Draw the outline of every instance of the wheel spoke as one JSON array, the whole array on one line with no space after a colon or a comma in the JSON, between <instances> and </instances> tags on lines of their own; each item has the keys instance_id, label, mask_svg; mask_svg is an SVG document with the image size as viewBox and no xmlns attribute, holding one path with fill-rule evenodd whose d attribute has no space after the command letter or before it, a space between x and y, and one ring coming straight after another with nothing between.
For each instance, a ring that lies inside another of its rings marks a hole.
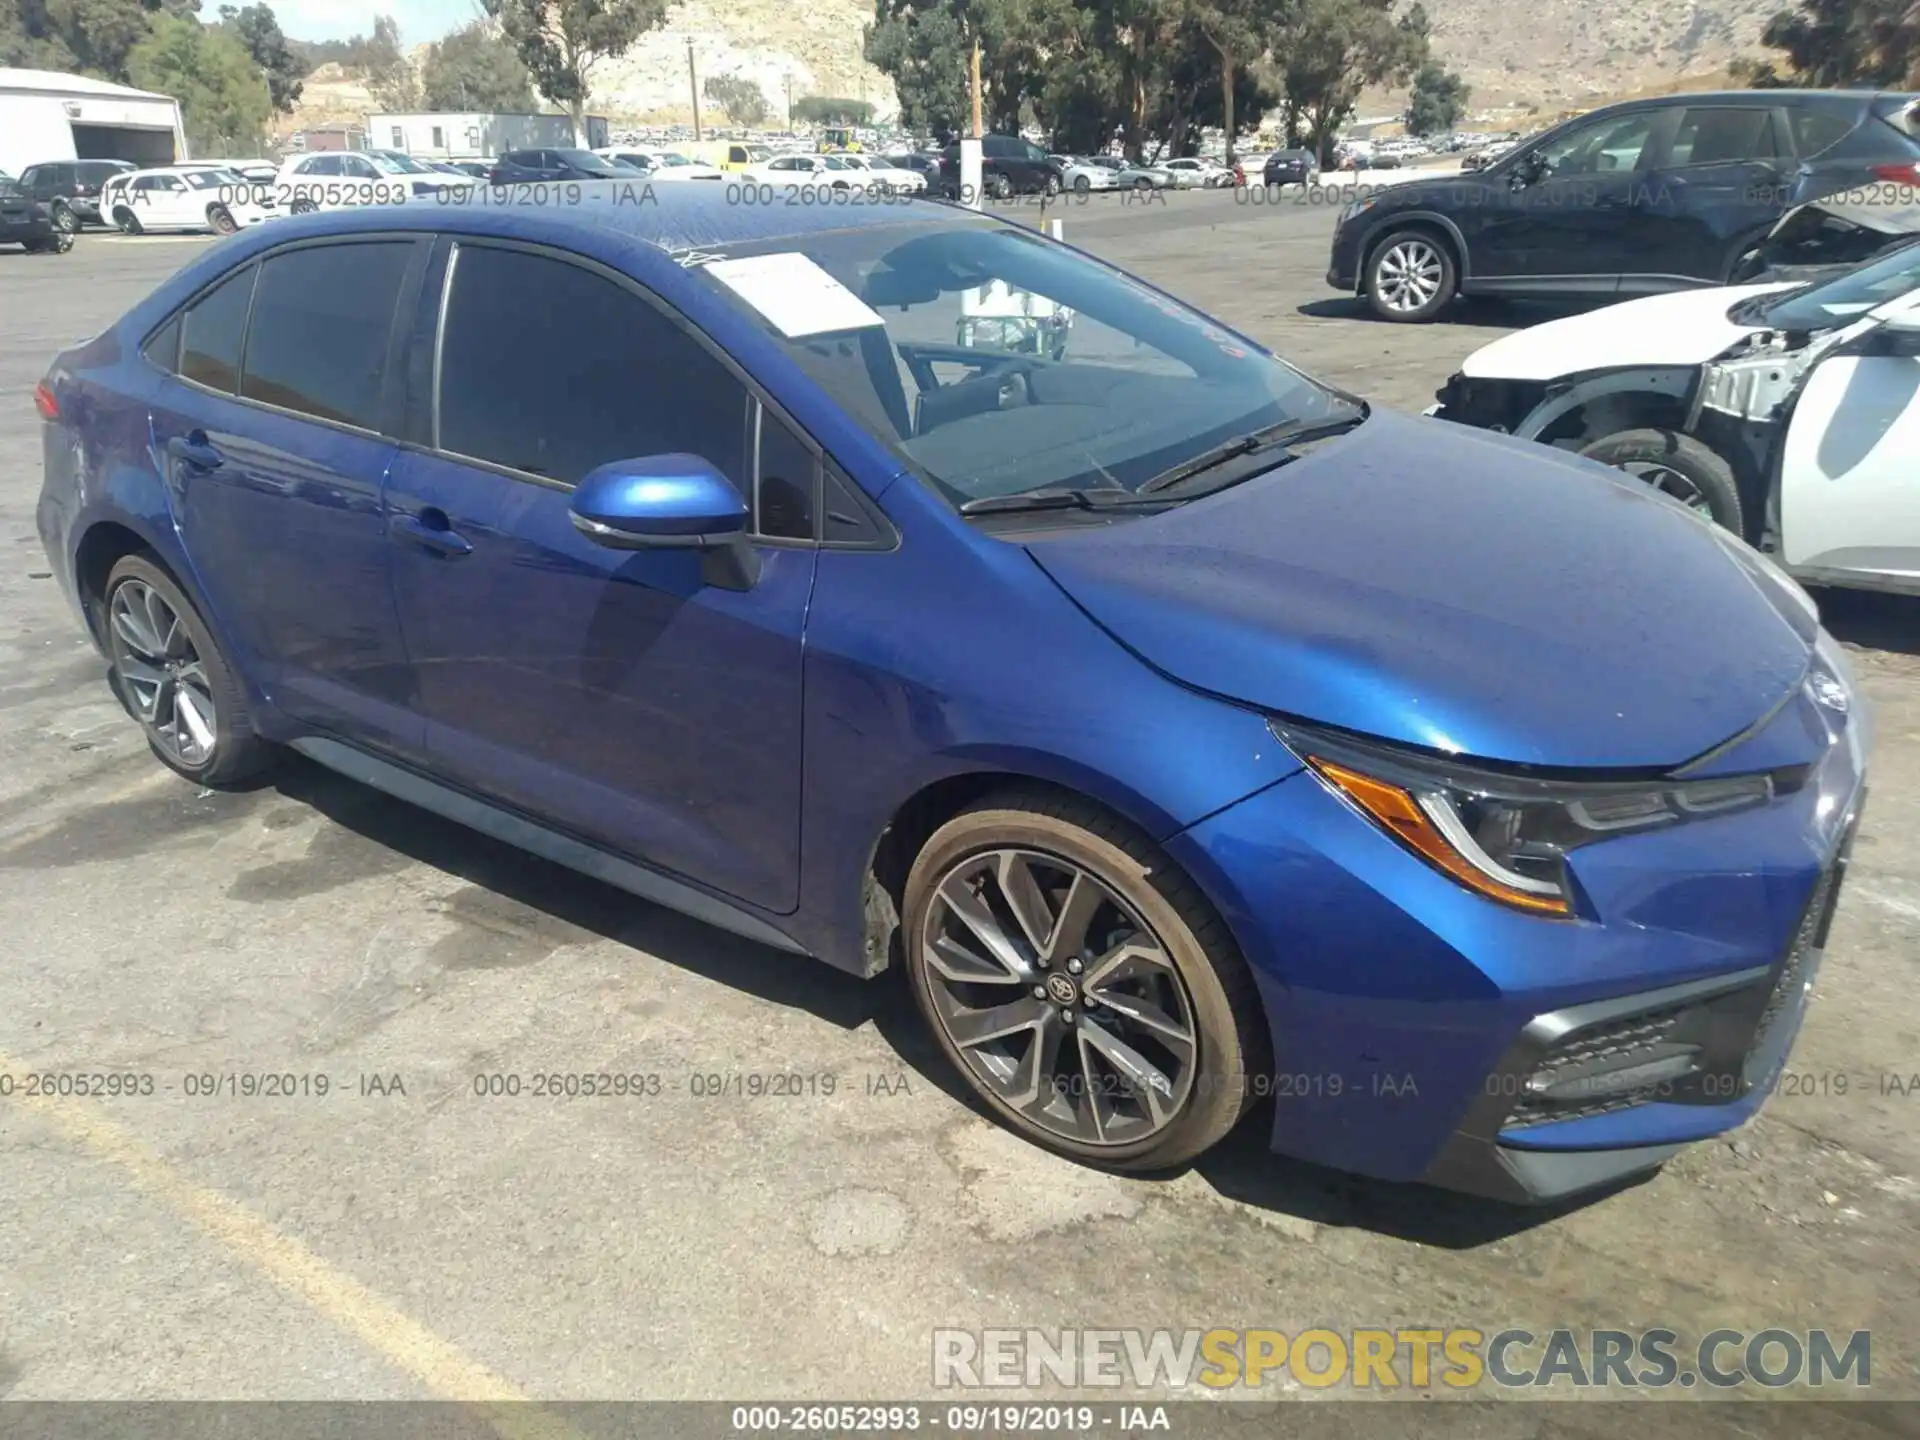
<instances>
[{"instance_id":1,"label":"wheel spoke","mask_svg":"<svg viewBox=\"0 0 1920 1440\"><path fill-rule=\"evenodd\" d=\"M127 645L144 658L158 660L165 659L163 645L158 636L150 632L143 614L136 610L136 599L128 593L135 587L126 584L116 593L112 616L114 630Z\"/></svg>"},{"instance_id":2,"label":"wheel spoke","mask_svg":"<svg viewBox=\"0 0 1920 1440\"><path fill-rule=\"evenodd\" d=\"M209 752L214 744L213 711L211 700L190 686L182 684L175 688L175 707L177 716L196 752L203 754Z\"/></svg>"},{"instance_id":3,"label":"wheel spoke","mask_svg":"<svg viewBox=\"0 0 1920 1440\"><path fill-rule=\"evenodd\" d=\"M1154 1002L1120 992L1106 991L1094 996L1105 1009L1151 1031L1185 1063L1192 1054L1193 1037L1187 1025Z\"/></svg>"},{"instance_id":4,"label":"wheel spoke","mask_svg":"<svg viewBox=\"0 0 1920 1440\"><path fill-rule=\"evenodd\" d=\"M948 1031L959 1048L968 1049L1027 1030L1037 1030L1053 1012L1044 1002L1027 997L988 1009L963 1011L948 1017Z\"/></svg>"},{"instance_id":5,"label":"wheel spoke","mask_svg":"<svg viewBox=\"0 0 1920 1440\"><path fill-rule=\"evenodd\" d=\"M1084 949L1093 917L1107 898L1105 888L1090 875L1078 871L1073 879L1051 930L1044 953L1050 963L1060 963Z\"/></svg>"},{"instance_id":6,"label":"wheel spoke","mask_svg":"<svg viewBox=\"0 0 1920 1440\"><path fill-rule=\"evenodd\" d=\"M123 680L132 685L151 688L154 692L167 682L169 677L166 672L134 654L119 658L117 665Z\"/></svg>"},{"instance_id":7,"label":"wheel spoke","mask_svg":"<svg viewBox=\"0 0 1920 1440\"><path fill-rule=\"evenodd\" d=\"M1118 1071L1145 1105L1154 1127L1164 1123L1174 1095L1172 1080L1133 1047L1096 1022L1088 1021L1079 1029L1083 1051L1089 1047L1095 1050Z\"/></svg>"},{"instance_id":8,"label":"wheel spoke","mask_svg":"<svg viewBox=\"0 0 1920 1440\"><path fill-rule=\"evenodd\" d=\"M1001 973L990 977L1001 983L1024 981L1031 969L1029 962L1005 931L981 892L976 891L970 882L971 875L957 872L942 884L938 893L946 908L972 935L985 950L987 959L1001 966ZM987 979L985 975L968 977L956 976L951 978Z\"/></svg>"},{"instance_id":9,"label":"wheel spoke","mask_svg":"<svg viewBox=\"0 0 1920 1440\"><path fill-rule=\"evenodd\" d=\"M178 640L179 627L177 618L156 592L147 587L143 596L147 631L159 646L158 656L162 658L176 658L174 648Z\"/></svg>"},{"instance_id":10,"label":"wheel spoke","mask_svg":"<svg viewBox=\"0 0 1920 1440\"><path fill-rule=\"evenodd\" d=\"M1008 851L998 855L995 874L1002 894L1034 955L1047 954L1048 936L1055 927L1049 904L1034 876L1032 867L1027 858L1018 852Z\"/></svg>"},{"instance_id":11,"label":"wheel spoke","mask_svg":"<svg viewBox=\"0 0 1920 1440\"><path fill-rule=\"evenodd\" d=\"M1089 1043L1089 1029L1083 1026L1075 1033L1075 1050L1079 1062L1081 1093L1080 1113L1095 1142L1105 1142L1112 1117L1112 1100L1104 1093L1102 1072L1095 1061Z\"/></svg>"}]
</instances>

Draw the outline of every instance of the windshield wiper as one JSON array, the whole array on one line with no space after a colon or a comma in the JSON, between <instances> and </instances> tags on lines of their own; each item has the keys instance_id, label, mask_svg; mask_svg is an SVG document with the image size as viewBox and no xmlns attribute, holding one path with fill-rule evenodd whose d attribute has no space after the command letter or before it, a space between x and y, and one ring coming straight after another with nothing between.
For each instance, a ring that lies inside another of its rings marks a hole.
<instances>
[{"instance_id":1,"label":"windshield wiper","mask_svg":"<svg viewBox=\"0 0 1920 1440\"><path fill-rule=\"evenodd\" d=\"M1274 448L1296 445L1341 434L1355 428L1368 418L1371 409L1362 401L1356 412L1333 419L1285 422L1237 437L1166 471L1141 486L1139 494L1146 495L1167 491L1197 476L1238 458ZM1287 454L1277 460L1278 464L1297 457Z\"/></svg>"},{"instance_id":2,"label":"windshield wiper","mask_svg":"<svg viewBox=\"0 0 1920 1440\"><path fill-rule=\"evenodd\" d=\"M966 502L959 507L959 514L970 515L1075 509L1104 510L1148 506L1163 507L1177 502L1174 497L1145 497L1121 488L1079 489L1050 488L1025 492L985 497Z\"/></svg>"}]
</instances>

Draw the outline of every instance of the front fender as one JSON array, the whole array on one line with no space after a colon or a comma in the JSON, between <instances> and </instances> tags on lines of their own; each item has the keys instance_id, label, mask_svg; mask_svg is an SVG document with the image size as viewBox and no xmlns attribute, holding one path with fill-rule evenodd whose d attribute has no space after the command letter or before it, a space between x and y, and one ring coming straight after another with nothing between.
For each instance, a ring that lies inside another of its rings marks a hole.
<instances>
[{"instance_id":1,"label":"front fender","mask_svg":"<svg viewBox=\"0 0 1920 1440\"><path fill-rule=\"evenodd\" d=\"M1570 376L1551 383L1547 398L1526 415L1511 432L1519 438L1538 439L1558 421L1600 398L1631 394L1658 396L1673 400L1685 409L1690 403L1700 372L1697 366L1676 367L1641 367Z\"/></svg>"}]
</instances>

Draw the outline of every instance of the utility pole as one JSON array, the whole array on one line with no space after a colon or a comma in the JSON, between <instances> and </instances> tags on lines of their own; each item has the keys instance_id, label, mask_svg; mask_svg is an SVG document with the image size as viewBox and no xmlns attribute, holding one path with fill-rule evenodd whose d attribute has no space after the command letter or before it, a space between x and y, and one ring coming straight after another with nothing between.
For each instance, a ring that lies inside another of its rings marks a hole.
<instances>
[{"instance_id":1,"label":"utility pole","mask_svg":"<svg viewBox=\"0 0 1920 1440\"><path fill-rule=\"evenodd\" d=\"M973 138L980 139L984 134L983 123L981 48L977 35L972 42L970 57L970 87L972 132Z\"/></svg>"},{"instance_id":2,"label":"utility pole","mask_svg":"<svg viewBox=\"0 0 1920 1440\"><path fill-rule=\"evenodd\" d=\"M702 138L700 111L700 95L695 66L693 38L689 37L687 44L687 63L693 112L694 139L697 144Z\"/></svg>"},{"instance_id":3,"label":"utility pole","mask_svg":"<svg viewBox=\"0 0 1920 1440\"><path fill-rule=\"evenodd\" d=\"M786 122L788 130L791 131L793 122L792 105L793 101L792 92L793 75L790 68L785 75L786 109Z\"/></svg>"}]
</instances>

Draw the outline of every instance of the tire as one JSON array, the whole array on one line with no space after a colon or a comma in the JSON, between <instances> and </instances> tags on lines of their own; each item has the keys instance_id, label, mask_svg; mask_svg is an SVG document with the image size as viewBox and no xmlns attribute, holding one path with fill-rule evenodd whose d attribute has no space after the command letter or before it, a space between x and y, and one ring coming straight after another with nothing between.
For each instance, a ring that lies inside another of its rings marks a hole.
<instances>
[{"instance_id":1,"label":"tire","mask_svg":"<svg viewBox=\"0 0 1920 1440\"><path fill-rule=\"evenodd\" d=\"M1074 187L1077 194L1084 194L1091 192L1091 180L1083 174L1075 178Z\"/></svg>"},{"instance_id":2,"label":"tire","mask_svg":"<svg viewBox=\"0 0 1920 1440\"><path fill-rule=\"evenodd\" d=\"M1053 174L1049 173L1044 183L1044 193L1049 197L1057 196L1062 188L1060 178Z\"/></svg>"},{"instance_id":3,"label":"tire","mask_svg":"<svg viewBox=\"0 0 1920 1440\"><path fill-rule=\"evenodd\" d=\"M1737 535L1743 534L1743 510L1737 480L1727 460L1693 436L1668 430L1640 429L1620 432L1589 444L1581 452L1584 456L1626 471L1702 514Z\"/></svg>"},{"instance_id":4,"label":"tire","mask_svg":"<svg viewBox=\"0 0 1920 1440\"><path fill-rule=\"evenodd\" d=\"M1153 182L1148 177L1138 177L1133 183L1133 188L1137 191L1147 191L1154 188Z\"/></svg>"},{"instance_id":5,"label":"tire","mask_svg":"<svg viewBox=\"0 0 1920 1440\"><path fill-rule=\"evenodd\" d=\"M69 235L77 234L81 228L80 218L65 201L55 201L50 208L50 218L55 229Z\"/></svg>"},{"instance_id":6,"label":"tire","mask_svg":"<svg viewBox=\"0 0 1920 1440\"><path fill-rule=\"evenodd\" d=\"M309 197L303 195L295 198L290 207L290 213L300 215L317 213L319 206Z\"/></svg>"},{"instance_id":7,"label":"tire","mask_svg":"<svg viewBox=\"0 0 1920 1440\"><path fill-rule=\"evenodd\" d=\"M230 210L224 204L216 204L208 208L207 217L209 223L216 233L224 236L236 233L239 227Z\"/></svg>"},{"instance_id":8,"label":"tire","mask_svg":"<svg viewBox=\"0 0 1920 1440\"><path fill-rule=\"evenodd\" d=\"M990 1113L1024 1138L1075 1160L1124 1171L1155 1171L1188 1162L1227 1136L1251 1105L1250 1077L1267 1065L1268 1039L1252 976L1223 922L1191 880L1147 837L1090 803L1049 791L1014 789L985 798L942 826L926 843L907 877L902 935L908 981L937 1044ZM1004 900L986 902L987 924L1007 923L1020 969L995 960L948 896L969 897L976 874L997 888L1001 874L1032 900L1034 924L1022 930ZM1109 1057L1117 1040L1121 1055L1145 1060L1161 1083L1131 1086ZM1075 892L1091 898L1072 934L1050 938ZM1049 958L1025 935L1043 922L1056 952ZM985 1013L1001 1013L1000 1030L981 1025ZM1044 1042L1053 1061L1042 1068L1034 1055Z\"/></svg>"},{"instance_id":9,"label":"tire","mask_svg":"<svg viewBox=\"0 0 1920 1440\"><path fill-rule=\"evenodd\" d=\"M141 727L156 758L183 777L210 788L230 787L259 773L271 763L273 749L256 733L244 691L196 610L171 577L149 557L137 554L122 558L109 574L102 602L102 625L113 665L112 687L116 696ZM178 623L169 627L168 614Z\"/></svg>"},{"instance_id":10,"label":"tire","mask_svg":"<svg viewBox=\"0 0 1920 1440\"><path fill-rule=\"evenodd\" d=\"M1398 323L1425 323L1439 314L1454 297L1457 289L1457 269L1449 248L1433 234L1424 230L1406 230L1385 235L1375 246L1368 258L1364 277L1368 301L1378 317Z\"/></svg>"},{"instance_id":11,"label":"tire","mask_svg":"<svg viewBox=\"0 0 1920 1440\"><path fill-rule=\"evenodd\" d=\"M114 221L122 233L136 236L143 233L143 226L132 210L124 205L116 209L113 216Z\"/></svg>"},{"instance_id":12,"label":"tire","mask_svg":"<svg viewBox=\"0 0 1920 1440\"><path fill-rule=\"evenodd\" d=\"M1002 173L988 177L987 186L989 193L994 199L1003 201L1013 196L1014 188L1011 179Z\"/></svg>"}]
</instances>

